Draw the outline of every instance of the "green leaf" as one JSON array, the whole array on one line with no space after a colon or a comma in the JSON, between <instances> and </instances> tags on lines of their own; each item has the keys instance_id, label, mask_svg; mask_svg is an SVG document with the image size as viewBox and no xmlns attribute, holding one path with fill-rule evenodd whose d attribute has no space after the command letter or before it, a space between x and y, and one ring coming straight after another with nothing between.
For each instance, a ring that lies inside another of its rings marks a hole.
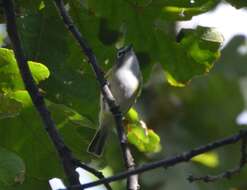
<instances>
[{"instance_id":1,"label":"green leaf","mask_svg":"<svg viewBox=\"0 0 247 190\"><path fill-rule=\"evenodd\" d=\"M161 13L161 18L163 18L167 20L188 20L192 18L194 16L206 12L214 7L218 2L216 1L208 1L203 4L188 4L188 6L187 7L175 6L170 6L172 5L162 7Z\"/></svg>"},{"instance_id":2,"label":"green leaf","mask_svg":"<svg viewBox=\"0 0 247 190\"><path fill-rule=\"evenodd\" d=\"M218 166L219 165L219 161L218 154L214 152L210 152L208 153L204 153L199 155L192 158L192 161L197 162L204 165L208 167L214 168Z\"/></svg>"},{"instance_id":3,"label":"green leaf","mask_svg":"<svg viewBox=\"0 0 247 190\"><path fill-rule=\"evenodd\" d=\"M161 150L160 139L159 137L153 130L149 129L145 129L139 124L129 124L128 127L128 134L127 132L128 141L136 147L139 151L147 153L150 152L158 152Z\"/></svg>"},{"instance_id":4,"label":"green leaf","mask_svg":"<svg viewBox=\"0 0 247 190\"><path fill-rule=\"evenodd\" d=\"M209 72L213 66L214 61L218 59L220 55L219 48L223 41L222 35L214 29L206 27L199 27L195 30L189 29L185 29L181 31L184 35L184 36L179 43L175 44L173 51L174 51L174 57L172 58L165 56L165 55L160 58L164 60L162 64L167 74L167 78L169 83L176 86L183 86L192 78L197 75L204 74Z\"/></svg>"},{"instance_id":5,"label":"green leaf","mask_svg":"<svg viewBox=\"0 0 247 190\"><path fill-rule=\"evenodd\" d=\"M2 93L0 93L0 119L15 117L18 115L22 108L22 107L21 103L17 102L16 100L12 99L6 95Z\"/></svg>"},{"instance_id":6,"label":"green leaf","mask_svg":"<svg viewBox=\"0 0 247 190\"><path fill-rule=\"evenodd\" d=\"M54 119L55 120L60 133L62 135L65 142L72 150L73 152L76 156L84 161L89 158L90 155L87 152L87 148L95 132L95 127L93 123L85 117L77 113L77 112L70 108L64 105L60 104L56 104L52 102L48 101L47 100L47 104L48 108L51 112Z\"/></svg>"},{"instance_id":7,"label":"green leaf","mask_svg":"<svg viewBox=\"0 0 247 190\"><path fill-rule=\"evenodd\" d=\"M63 172L57 153L52 144L38 114L33 106L29 94L24 90L17 90L19 91L9 92L8 95L11 99L21 103L23 108L17 116L13 118L5 118L0 120L0 146L4 147L17 153L24 161L26 165L26 171L31 180L34 178L38 178L40 180L47 180L53 177L59 177L63 178ZM49 101L47 101L48 109L50 110L59 131L65 142L72 150L76 157L85 161L90 158L86 151L89 143L95 131L91 122L73 110L63 105L56 104ZM32 184L32 181L28 181L24 182L28 186L28 184ZM24 188L21 184L19 188Z\"/></svg>"},{"instance_id":8,"label":"green leaf","mask_svg":"<svg viewBox=\"0 0 247 190\"><path fill-rule=\"evenodd\" d=\"M39 6L38 9L41 10L45 8L45 2L43 1L41 1Z\"/></svg>"},{"instance_id":9,"label":"green leaf","mask_svg":"<svg viewBox=\"0 0 247 190\"><path fill-rule=\"evenodd\" d=\"M136 147L139 151L144 152L158 152L161 150L160 139L159 135L157 134L152 130L147 128L147 127L144 121L140 120L138 112L133 108L131 108L127 113L125 116L126 123L127 127L127 133L128 141Z\"/></svg>"},{"instance_id":10,"label":"green leaf","mask_svg":"<svg viewBox=\"0 0 247 190\"><path fill-rule=\"evenodd\" d=\"M32 75L33 76L36 83L40 83L38 82L46 79L49 77L50 73L47 67L39 63L31 61L29 61L28 64L30 68Z\"/></svg>"},{"instance_id":11,"label":"green leaf","mask_svg":"<svg viewBox=\"0 0 247 190\"><path fill-rule=\"evenodd\" d=\"M20 89L24 89L23 83L22 81L14 54L12 50L4 48L0 48L0 87L3 88ZM40 83L39 82L48 78L50 73L49 72L48 68L46 67L40 63L29 61L28 64L30 68L32 74L34 78L36 83Z\"/></svg>"},{"instance_id":12,"label":"green leaf","mask_svg":"<svg viewBox=\"0 0 247 190\"><path fill-rule=\"evenodd\" d=\"M125 116L127 120L133 123L139 122L140 121L138 113L134 108L131 108L126 114Z\"/></svg>"},{"instance_id":13,"label":"green leaf","mask_svg":"<svg viewBox=\"0 0 247 190\"><path fill-rule=\"evenodd\" d=\"M79 156L84 159L87 158L86 153L87 147L90 142L91 138L95 131L94 128L95 128L91 121L79 114L75 111L61 104L56 104L50 101L46 101L47 105L47 107L51 112L52 116L55 121L57 127L64 138L66 144L68 144L78 155ZM24 108L29 109L28 108L32 107L32 103L30 97L27 92L28 91L21 90L23 91L15 91L15 92L11 94L11 98L15 99L16 101L21 102L24 107ZM42 126L40 130L43 130Z\"/></svg>"},{"instance_id":14,"label":"green leaf","mask_svg":"<svg viewBox=\"0 0 247 190\"><path fill-rule=\"evenodd\" d=\"M16 184L22 184L25 178L25 174L26 170L25 165L23 161L17 154L13 152L3 148L0 145L0 187L1 185L6 186L10 186Z\"/></svg>"},{"instance_id":15,"label":"green leaf","mask_svg":"<svg viewBox=\"0 0 247 190\"><path fill-rule=\"evenodd\" d=\"M32 101L27 91L25 90L19 90L15 91L9 92L9 96L13 99L21 103L24 108L32 107Z\"/></svg>"}]
</instances>

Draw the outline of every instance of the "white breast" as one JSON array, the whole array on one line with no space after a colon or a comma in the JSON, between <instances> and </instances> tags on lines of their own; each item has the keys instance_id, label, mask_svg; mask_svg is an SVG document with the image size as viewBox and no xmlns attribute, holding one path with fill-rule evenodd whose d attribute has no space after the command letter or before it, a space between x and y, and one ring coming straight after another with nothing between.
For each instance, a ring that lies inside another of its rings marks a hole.
<instances>
[{"instance_id":1,"label":"white breast","mask_svg":"<svg viewBox=\"0 0 247 190\"><path fill-rule=\"evenodd\" d=\"M125 81L120 83L120 88L123 90L121 90L125 97L130 97L135 93L138 88L139 84L139 82L137 78L138 77L134 75L133 72L132 72L128 70L122 71L124 70L121 70L117 72L116 75L119 81Z\"/></svg>"},{"instance_id":2,"label":"white breast","mask_svg":"<svg viewBox=\"0 0 247 190\"><path fill-rule=\"evenodd\" d=\"M128 111L128 110L133 104L135 100L138 93L137 92L138 89L140 84L139 77L140 79L140 71L138 61L135 55L134 55L125 60L124 64L119 67L118 66L111 76L108 81L110 85L111 90L113 94L116 99L117 104L119 105L122 112L124 113Z\"/></svg>"}]
</instances>

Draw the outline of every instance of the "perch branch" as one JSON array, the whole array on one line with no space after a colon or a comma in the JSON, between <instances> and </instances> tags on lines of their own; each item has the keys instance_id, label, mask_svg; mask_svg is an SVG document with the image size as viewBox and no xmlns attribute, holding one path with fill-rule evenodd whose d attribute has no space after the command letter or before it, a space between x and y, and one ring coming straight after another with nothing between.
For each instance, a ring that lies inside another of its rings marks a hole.
<instances>
[{"instance_id":1,"label":"perch branch","mask_svg":"<svg viewBox=\"0 0 247 190\"><path fill-rule=\"evenodd\" d=\"M133 157L128 146L127 139L127 138L124 132L123 121L122 113L120 111L119 107L116 103L115 99L110 90L106 80L104 76L104 74L98 65L96 57L92 50L89 46L87 42L73 22L72 18L70 17L65 8L63 0L54 0L56 5L65 25L79 44L84 54L87 56L88 60L92 67L95 73L97 79L100 85L101 91L101 92L106 100L114 117L120 143L124 162L125 163L125 167L130 171L134 169L135 165ZM129 190L135 190L139 189L138 178L137 174L132 176L129 176L127 180L127 186Z\"/></svg>"},{"instance_id":2,"label":"perch branch","mask_svg":"<svg viewBox=\"0 0 247 190\"><path fill-rule=\"evenodd\" d=\"M132 175L137 174L139 174L147 171L161 167L168 168L176 165L183 162L187 162L191 160L194 157L203 153L228 145L236 143L241 140L247 138L247 130L242 130L240 133L221 139L199 147L186 152L166 159L164 159L140 166L132 170L123 172L110 177L85 184L79 186L83 189L84 189L96 186L105 183L110 183L114 181L120 180ZM242 147L242 149L246 146L245 143ZM77 186L73 186L70 188L79 187ZM67 190L65 189L60 189L63 190Z\"/></svg>"},{"instance_id":3,"label":"perch branch","mask_svg":"<svg viewBox=\"0 0 247 190\"><path fill-rule=\"evenodd\" d=\"M24 83L25 87L29 94L35 107L39 114L45 127L45 128L49 135L57 151L63 166L65 174L69 181L70 185L74 185L79 184L79 176L75 170L78 166L90 172L96 176L100 179L104 177L101 173L86 165L81 163L74 158L71 152L68 148L64 143L57 130L53 121L50 113L45 104L44 98L40 93L38 87L37 87L33 78L23 51L20 40L17 30L16 21L13 2L10 0L3 0L3 5L5 12L6 19L7 25L7 31L11 41L17 62L20 73ZM111 190L110 186L106 185L107 189Z\"/></svg>"}]
</instances>

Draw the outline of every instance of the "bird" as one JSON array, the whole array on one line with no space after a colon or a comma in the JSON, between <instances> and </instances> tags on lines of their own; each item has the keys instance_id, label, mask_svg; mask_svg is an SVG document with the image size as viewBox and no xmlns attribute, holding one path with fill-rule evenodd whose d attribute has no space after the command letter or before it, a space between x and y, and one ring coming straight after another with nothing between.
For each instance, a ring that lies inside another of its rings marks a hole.
<instances>
[{"instance_id":1,"label":"bird","mask_svg":"<svg viewBox=\"0 0 247 190\"><path fill-rule=\"evenodd\" d=\"M106 76L107 82L108 80L109 87L115 99L116 103L119 107L122 114L125 115L135 102L141 91L142 81L142 76L138 59L133 49L133 47L131 44L121 48L117 50L116 62L112 68L107 72ZM107 103L102 94L100 96L99 128L96 133L88 147L88 152L98 157L102 155L107 138L111 128L114 124L114 118Z\"/></svg>"}]
</instances>

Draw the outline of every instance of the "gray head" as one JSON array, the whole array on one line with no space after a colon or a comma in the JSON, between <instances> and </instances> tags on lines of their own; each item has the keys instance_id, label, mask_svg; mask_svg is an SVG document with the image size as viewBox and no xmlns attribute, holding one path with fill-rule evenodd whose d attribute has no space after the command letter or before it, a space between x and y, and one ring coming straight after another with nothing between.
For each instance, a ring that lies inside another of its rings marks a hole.
<instances>
[{"instance_id":1,"label":"gray head","mask_svg":"<svg viewBox=\"0 0 247 190\"><path fill-rule=\"evenodd\" d=\"M118 59L122 57L129 52L133 50L133 48L132 44L125 46L119 49L118 49L117 53L117 57Z\"/></svg>"},{"instance_id":2,"label":"gray head","mask_svg":"<svg viewBox=\"0 0 247 190\"><path fill-rule=\"evenodd\" d=\"M118 49L117 54L117 64L122 64L125 60L129 58L129 56L133 55L134 54L132 44L130 44L130 45L122 47L123 48Z\"/></svg>"}]
</instances>

